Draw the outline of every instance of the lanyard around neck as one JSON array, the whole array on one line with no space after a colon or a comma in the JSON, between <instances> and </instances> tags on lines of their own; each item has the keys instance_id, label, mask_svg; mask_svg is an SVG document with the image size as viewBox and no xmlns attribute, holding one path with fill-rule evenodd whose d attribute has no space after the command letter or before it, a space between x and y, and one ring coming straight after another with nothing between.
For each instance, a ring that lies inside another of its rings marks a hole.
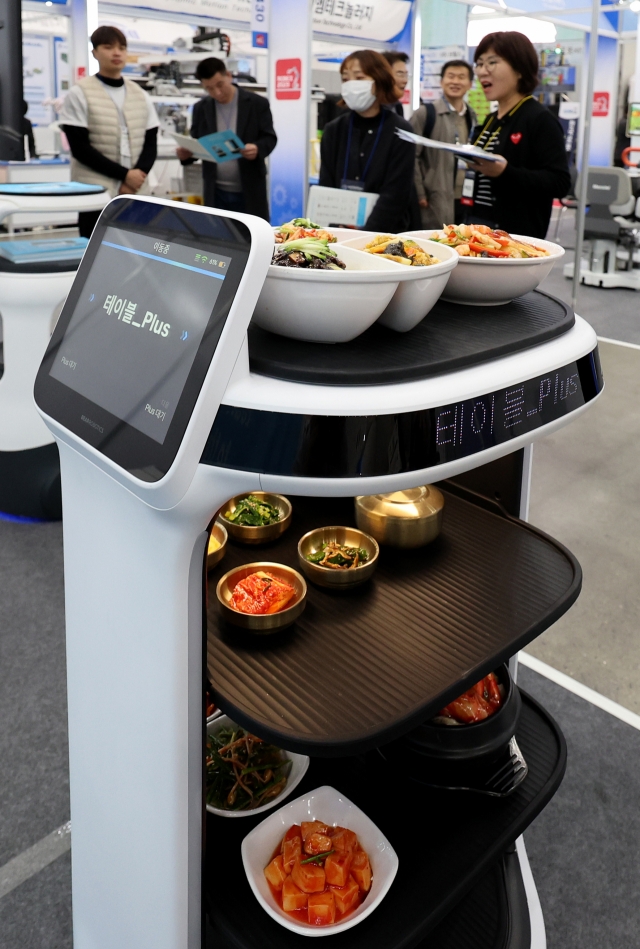
<instances>
[{"instance_id":1,"label":"lanyard around neck","mask_svg":"<svg viewBox=\"0 0 640 949\"><path fill-rule=\"evenodd\" d=\"M502 130L504 119L502 119L498 127L490 136L484 145L480 146L483 150L487 150L489 146L500 133ZM533 97L529 95L520 100L508 114L503 118L510 119L518 109L527 101ZM474 143L474 146L478 144L480 138L488 132L492 125L495 113L491 115L488 123L483 128Z\"/></svg>"},{"instance_id":2,"label":"lanyard around neck","mask_svg":"<svg viewBox=\"0 0 640 949\"><path fill-rule=\"evenodd\" d=\"M380 120L373 146L367 159L364 170L360 179L364 182L370 167L373 156L377 148L385 118L385 111L382 107L381 112ZM354 120L354 115L352 111L350 117L347 141L344 165L343 174L343 180L347 179L348 168L349 164L352 135Z\"/></svg>"}]
</instances>

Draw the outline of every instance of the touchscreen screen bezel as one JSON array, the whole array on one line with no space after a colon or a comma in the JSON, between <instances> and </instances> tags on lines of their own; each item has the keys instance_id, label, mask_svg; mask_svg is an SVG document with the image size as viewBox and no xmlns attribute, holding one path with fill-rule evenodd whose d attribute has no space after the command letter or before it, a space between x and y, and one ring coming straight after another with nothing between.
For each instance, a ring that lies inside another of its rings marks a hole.
<instances>
[{"instance_id":1,"label":"touchscreen screen bezel","mask_svg":"<svg viewBox=\"0 0 640 949\"><path fill-rule=\"evenodd\" d=\"M145 482L156 482L166 475L176 457L247 264L251 243L250 228L237 220L218 217L218 226L212 226L211 216L182 206L135 201L121 197L105 209L94 231L38 372L34 392L36 403L44 412L133 476ZM213 253L226 254L232 261L213 308L163 443L158 442L56 379L50 373L102 242L106 230L109 225L169 243L172 241Z\"/></svg>"}]
</instances>

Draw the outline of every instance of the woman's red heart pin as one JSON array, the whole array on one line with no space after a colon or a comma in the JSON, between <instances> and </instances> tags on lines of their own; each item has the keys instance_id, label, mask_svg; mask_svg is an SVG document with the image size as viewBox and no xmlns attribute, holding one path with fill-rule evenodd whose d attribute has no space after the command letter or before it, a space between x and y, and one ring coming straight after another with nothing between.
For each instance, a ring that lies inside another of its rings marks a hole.
<instances>
[{"instance_id":1,"label":"woman's red heart pin","mask_svg":"<svg viewBox=\"0 0 640 949\"><path fill-rule=\"evenodd\" d=\"M517 145L520 141L522 138L522 133L518 132L519 133L512 133L510 137L512 142Z\"/></svg>"}]
</instances>

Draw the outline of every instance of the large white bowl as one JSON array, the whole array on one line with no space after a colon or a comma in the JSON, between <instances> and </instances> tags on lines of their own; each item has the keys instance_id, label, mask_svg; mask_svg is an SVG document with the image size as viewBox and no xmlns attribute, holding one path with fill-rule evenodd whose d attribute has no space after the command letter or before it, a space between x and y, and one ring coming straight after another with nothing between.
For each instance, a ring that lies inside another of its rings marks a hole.
<instances>
[{"instance_id":1,"label":"large white bowl","mask_svg":"<svg viewBox=\"0 0 640 949\"><path fill-rule=\"evenodd\" d=\"M304 776L309 766L309 757L286 751L284 753L292 762L287 783L283 790L276 798L257 808L240 811L231 811L217 808L207 804L205 809L210 813L227 818L233 818L252 817L280 805L293 791L298 785ZM207 734L211 734L225 727L234 724L228 716L221 714L217 716L211 716L207 721Z\"/></svg>"},{"instance_id":2,"label":"large white bowl","mask_svg":"<svg viewBox=\"0 0 640 949\"><path fill-rule=\"evenodd\" d=\"M515 239L531 243L549 251L549 257L521 259L459 257L459 265L452 273L442 296L444 300L479 306L502 305L536 288L548 275L555 264L566 252L561 246L549 241L513 234ZM420 231L406 232L406 236L427 239L438 231Z\"/></svg>"},{"instance_id":3,"label":"large white bowl","mask_svg":"<svg viewBox=\"0 0 640 949\"><path fill-rule=\"evenodd\" d=\"M352 928L372 913L387 893L397 873L398 858L390 843L363 811L332 787L323 786L297 799L270 815L245 837L241 845L242 859L249 884L260 905L280 925L301 935L315 937L332 935ZM361 906L343 920L330 926L317 926L299 922L280 908L274 898L264 875L264 868L268 865L279 842L291 825L317 819L336 826L346 827L356 833L371 862L372 874L371 890Z\"/></svg>"},{"instance_id":4,"label":"large white bowl","mask_svg":"<svg viewBox=\"0 0 640 949\"><path fill-rule=\"evenodd\" d=\"M440 262L426 267L414 267L388 261L398 268L400 281L396 292L379 319L381 324L399 332L406 332L414 328L429 312L442 294L460 257L454 249L425 239L413 237L416 243L432 256L437 257ZM371 233L353 239L341 245L363 250L372 237Z\"/></svg>"},{"instance_id":5,"label":"large white bowl","mask_svg":"<svg viewBox=\"0 0 640 949\"><path fill-rule=\"evenodd\" d=\"M296 339L327 343L346 342L358 336L371 326L383 312L395 292L399 282L398 265L386 260L377 260L372 256L341 244L337 253L347 266L348 270L311 270L271 266L254 312L253 321L262 328L278 334Z\"/></svg>"}]
</instances>

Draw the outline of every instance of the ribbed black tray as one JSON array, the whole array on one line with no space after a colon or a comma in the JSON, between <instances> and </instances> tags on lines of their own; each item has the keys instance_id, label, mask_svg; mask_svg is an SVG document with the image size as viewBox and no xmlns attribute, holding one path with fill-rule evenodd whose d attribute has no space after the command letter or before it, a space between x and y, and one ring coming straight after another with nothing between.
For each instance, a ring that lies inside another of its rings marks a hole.
<instances>
[{"instance_id":1,"label":"ribbed black tray","mask_svg":"<svg viewBox=\"0 0 640 949\"><path fill-rule=\"evenodd\" d=\"M478 883L550 800L562 780L566 763L566 745L557 724L533 699L523 693L523 709L516 737L529 765L529 776L508 799L493 799L463 792L439 791L411 785L402 774L388 770L376 752L348 759L314 759L294 797L329 783L364 810L391 842L399 857L399 872L387 896L371 916L347 932L331 936L331 945L339 949L441 949L440 943L429 939L421 946L422 941ZM205 875L205 901L216 939L211 949L308 949L308 938L290 932L271 920L255 899L246 880L240 854L241 841L260 821L262 816L232 820L208 815ZM480 940L472 945L482 948L493 945ZM497 910L486 907L491 917ZM478 900L472 900L470 914Z\"/></svg>"},{"instance_id":2,"label":"ribbed black tray","mask_svg":"<svg viewBox=\"0 0 640 949\"><path fill-rule=\"evenodd\" d=\"M398 333L377 324L349 343L335 345L304 342L272 334L252 324L248 333L251 370L256 373L286 380L312 384L342 386L392 384L458 370L535 346L563 334L575 324L574 313L567 304L541 291L533 291L502 306L480 307L450 303L440 300L422 322L410 332Z\"/></svg>"},{"instance_id":3,"label":"ribbed black tray","mask_svg":"<svg viewBox=\"0 0 640 949\"><path fill-rule=\"evenodd\" d=\"M357 754L400 736L440 708L541 633L571 606L580 591L581 571L576 559L557 542L520 521L507 518L447 492L442 536L432 545L412 552L381 548L379 567L369 583L346 594L332 593L309 584L307 609L290 629L270 637L257 637L225 624L219 612L214 586L222 573L237 565L257 561L276 561L298 568L297 541L307 531L326 524L354 524L352 499L293 498L293 524L276 544L259 547L230 545L227 554L208 580L208 669L217 705L244 726L292 751L324 756Z\"/></svg>"}]
</instances>

